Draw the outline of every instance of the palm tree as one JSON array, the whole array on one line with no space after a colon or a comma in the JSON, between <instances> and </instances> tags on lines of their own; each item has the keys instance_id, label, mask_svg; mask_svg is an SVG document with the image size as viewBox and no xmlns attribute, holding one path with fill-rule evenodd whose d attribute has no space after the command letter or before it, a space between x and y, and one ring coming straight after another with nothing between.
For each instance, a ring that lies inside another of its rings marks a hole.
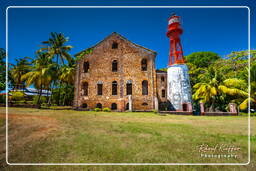
<instances>
[{"instance_id":1,"label":"palm tree","mask_svg":"<svg viewBox=\"0 0 256 171\"><path fill-rule=\"evenodd\" d=\"M64 96L63 98L59 98L63 100L62 103L62 105L65 105L68 94L72 93L73 94L74 83L75 75L75 64L76 63L72 62L74 64L67 65L63 65L60 70L61 72L60 76L59 77L60 80L63 84L64 82L64 90L65 88ZM69 91L70 89L71 91L71 92Z\"/></svg>"},{"instance_id":2,"label":"palm tree","mask_svg":"<svg viewBox=\"0 0 256 171\"><path fill-rule=\"evenodd\" d=\"M69 40L68 37L63 37L65 36L61 33L52 32L50 33L51 37L47 41L43 41L43 47L38 51L45 51L49 53L51 58L56 58L56 63L59 64L59 60L60 60L62 65L64 64L64 60L67 60L69 64L70 63L71 63L72 58L68 51L70 51L73 47L69 45L65 45L65 43Z\"/></svg>"},{"instance_id":3,"label":"palm tree","mask_svg":"<svg viewBox=\"0 0 256 171\"><path fill-rule=\"evenodd\" d=\"M23 57L25 58L15 59L16 61L16 65L12 64L9 65L11 65L10 69L11 81L13 82L14 88L14 89L25 88L24 83L21 78L22 76L23 75L31 70L31 62L29 61L30 57Z\"/></svg>"},{"instance_id":4,"label":"palm tree","mask_svg":"<svg viewBox=\"0 0 256 171\"><path fill-rule=\"evenodd\" d=\"M231 78L223 81L222 86L221 84L218 88L221 92L230 96L229 101L237 104L241 110L243 110L248 107L244 104L247 104L249 99L248 92L248 85L246 81L241 79L235 78ZM252 98L251 100L253 100Z\"/></svg>"},{"instance_id":5,"label":"palm tree","mask_svg":"<svg viewBox=\"0 0 256 171\"><path fill-rule=\"evenodd\" d=\"M51 69L53 64L50 58L49 59L49 54L45 53L39 53L38 52L37 57L33 62L34 65L31 71L23 75L22 74L21 80L24 81L25 81L27 87L33 84L35 87L35 88L39 90L39 97L37 101L37 104L40 109L40 101L43 89L49 89L50 84L52 80L51 74Z\"/></svg>"},{"instance_id":6,"label":"palm tree","mask_svg":"<svg viewBox=\"0 0 256 171\"><path fill-rule=\"evenodd\" d=\"M216 103L219 104L219 103L222 99L223 98L218 90L218 87L220 83L223 79L222 75L215 69L212 67L211 67L206 70L204 74L200 74L198 77L201 82L198 83L193 86L193 87L195 91L192 97L194 100L208 104L210 106L209 110L211 111L215 111L216 107Z\"/></svg>"},{"instance_id":7,"label":"palm tree","mask_svg":"<svg viewBox=\"0 0 256 171\"><path fill-rule=\"evenodd\" d=\"M60 68L59 63L59 61L61 61L61 65L63 65L65 64L65 60L67 60L68 64L71 64L72 62L72 58L68 51L70 51L73 47L69 45L65 45L65 44L69 39L66 37L61 33L52 32L50 33L50 37L47 41L43 41L43 47L38 51L41 52L43 51L48 53L50 58L53 59L55 58L56 59L57 67L57 71L59 71L55 73L55 79L53 79L53 86L57 86L59 88L58 95L58 99L60 99L60 93L61 81L58 79L60 75L59 68ZM52 103L51 102L51 96L48 104ZM59 102L58 100L58 104L59 106Z\"/></svg>"},{"instance_id":8,"label":"palm tree","mask_svg":"<svg viewBox=\"0 0 256 171\"><path fill-rule=\"evenodd\" d=\"M210 111L215 111L215 107L216 101L219 106L221 106L226 103L234 102L234 103L238 104L241 110L247 108L247 104L249 99L248 94L248 88L247 90L248 85L246 81L241 79L235 78L230 78L223 81L219 80L219 82L216 78L217 76L217 72L216 71L215 75L216 76L207 82L197 83L193 88L197 89L193 95L193 99L195 100L199 100L201 102L210 104ZM252 99L251 97L251 101L255 101Z\"/></svg>"},{"instance_id":9,"label":"palm tree","mask_svg":"<svg viewBox=\"0 0 256 171\"><path fill-rule=\"evenodd\" d=\"M251 60L252 61L251 63L251 67L249 72L249 70L247 66L243 73L243 77L246 81L247 85L248 88L248 83L251 85L249 86L250 90L250 98L248 97L248 93L246 97L240 105L240 109L243 110L247 109L248 107L249 101L250 99L250 102L252 106L252 107L256 107L256 59L255 55ZM250 83L249 82L248 77L249 79L248 73L250 72Z\"/></svg>"}]
</instances>

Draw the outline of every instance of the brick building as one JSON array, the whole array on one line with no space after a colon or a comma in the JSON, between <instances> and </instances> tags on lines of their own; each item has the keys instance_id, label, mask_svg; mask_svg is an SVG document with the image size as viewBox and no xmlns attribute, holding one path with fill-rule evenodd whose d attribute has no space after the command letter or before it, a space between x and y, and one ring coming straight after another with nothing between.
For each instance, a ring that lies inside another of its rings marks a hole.
<instances>
[{"instance_id":1,"label":"brick building","mask_svg":"<svg viewBox=\"0 0 256 171\"><path fill-rule=\"evenodd\" d=\"M147 111L155 109L158 109L158 105L167 101L166 95L167 91L167 76L166 72L160 71L156 71L155 64L156 52L136 44L128 40L119 34L114 32L91 48L93 53L83 53L87 51L85 50L75 55L81 57L77 64L75 82L75 90L74 107L76 108L93 109L97 107L100 108L109 108L112 110L123 111L127 110L134 111Z\"/></svg>"}]
</instances>

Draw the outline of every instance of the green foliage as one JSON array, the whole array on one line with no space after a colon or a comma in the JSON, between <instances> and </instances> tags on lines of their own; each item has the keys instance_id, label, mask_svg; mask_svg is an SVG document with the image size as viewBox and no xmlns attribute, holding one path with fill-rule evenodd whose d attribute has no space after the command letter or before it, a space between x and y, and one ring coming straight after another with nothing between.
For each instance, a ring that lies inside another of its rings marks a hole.
<instances>
[{"instance_id":1,"label":"green foliage","mask_svg":"<svg viewBox=\"0 0 256 171\"><path fill-rule=\"evenodd\" d=\"M110 108L103 108L103 111L106 112L111 112Z\"/></svg>"},{"instance_id":2,"label":"green foliage","mask_svg":"<svg viewBox=\"0 0 256 171\"><path fill-rule=\"evenodd\" d=\"M25 84L23 79L22 81L22 76L31 70L31 62L28 60L32 59L28 57L23 57L25 58L16 59L16 65L12 64L9 65L11 65L10 70L10 77L9 79L15 89L17 89L24 88Z\"/></svg>"},{"instance_id":3,"label":"green foliage","mask_svg":"<svg viewBox=\"0 0 256 171\"><path fill-rule=\"evenodd\" d=\"M60 88L56 88L52 90L52 103L55 104L56 104L64 106L71 106L73 102L74 96L74 85L66 84L62 84Z\"/></svg>"},{"instance_id":4,"label":"green foliage","mask_svg":"<svg viewBox=\"0 0 256 171\"><path fill-rule=\"evenodd\" d=\"M51 89L53 86L58 88L57 94L55 93L52 101L50 96L49 104L53 101L58 105L72 105L73 97L69 91L73 89L73 85L75 73L75 61L72 57L68 52L74 47L66 44L68 42L69 38L64 36L65 35L61 33L51 32L50 37L47 41L43 41L43 47L37 52L44 52L48 54L50 56L48 57L52 62L54 67L50 68L49 67L50 74L47 74L49 78L50 83L48 87ZM68 91L67 96L65 92L65 91ZM65 61L66 59L67 63L66 65ZM55 62L52 61L54 60ZM65 90L62 89L64 88Z\"/></svg>"},{"instance_id":5,"label":"green foliage","mask_svg":"<svg viewBox=\"0 0 256 171\"><path fill-rule=\"evenodd\" d=\"M60 33L52 32L50 33L50 37L47 41L43 41L43 48L40 49L39 52L47 52L50 56L51 59L56 58L56 63L59 64L59 60L60 60L62 65L64 64L64 60L67 60L70 65L72 62L72 58L70 54L67 52L70 51L73 47L74 46L66 45L65 44L67 41L68 43L69 38L64 36L64 34Z\"/></svg>"},{"instance_id":6,"label":"green foliage","mask_svg":"<svg viewBox=\"0 0 256 171\"><path fill-rule=\"evenodd\" d=\"M190 63L194 65L198 68L203 68L207 67L212 64L217 60L220 59L220 56L217 54L213 52L195 52L185 57L187 63Z\"/></svg>"},{"instance_id":7,"label":"green foliage","mask_svg":"<svg viewBox=\"0 0 256 171\"><path fill-rule=\"evenodd\" d=\"M83 51L76 55L76 60L78 61L85 56L85 55L90 54L93 52L93 48L89 48L87 49L84 51Z\"/></svg>"},{"instance_id":8,"label":"green foliage","mask_svg":"<svg viewBox=\"0 0 256 171\"><path fill-rule=\"evenodd\" d=\"M229 102L235 103L239 106L241 110L246 110L250 99L252 107L256 107L256 61L256 52L254 49L251 53L251 68L250 72L251 76L251 97L249 100L248 92L248 51L233 52L225 58L215 60L213 63L209 63L209 66L204 68L198 68L195 63L188 63L190 70L190 75L191 83L193 87L193 99L197 102L201 101L205 103L209 110L219 110L226 111Z\"/></svg>"},{"instance_id":9,"label":"green foliage","mask_svg":"<svg viewBox=\"0 0 256 171\"><path fill-rule=\"evenodd\" d=\"M101 111L101 108L95 108L94 111L97 112Z\"/></svg>"},{"instance_id":10,"label":"green foliage","mask_svg":"<svg viewBox=\"0 0 256 171\"><path fill-rule=\"evenodd\" d=\"M33 96L33 104L36 105L37 105L39 98L40 97L40 102L42 103L46 103L47 102L47 98L45 96L41 96L41 98L39 95L35 95L37 96Z\"/></svg>"},{"instance_id":11,"label":"green foliage","mask_svg":"<svg viewBox=\"0 0 256 171\"><path fill-rule=\"evenodd\" d=\"M4 60L6 56L6 53L4 49L2 48L0 48L0 91L5 89L5 83L6 79L5 81L6 71L6 65Z\"/></svg>"},{"instance_id":12,"label":"green foliage","mask_svg":"<svg viewBox=\"0 0 256 171\"><path fill-rule=\"evenodd\" d=\"M11 93L11 97L10 95L11 101L20 101L25 100L25 96L23 92L19 91L14 91L12 92Z\"/></svg>"},{"instance_id":13,"label":"green foliage","mask_svg":"<svg viewBox=\"0 0 256 171\"><path fill-rule=\"evenodd\" d=\"M42 102L41 107L45 108L49 108L47 103L43 103Z\"/></svg>"},{"instance_id":14,"label":"green foliage","mask_svg":"<svg viewBox=\"0 0 256 171\"><path fill-rule=\"evenodd\" d=\"M6 103L6 95L0 95L0 104Z\"/></svg>"},{"instance_id":15,"label":"green foliage","mask_svg":"<svg viewBox=\"0 0 256 171\"><path fill-rule=\"evenodd\" d=\"M158 70L167 72L167 68L161 68Z\"/></svg>"},{"instance_id":16,"label":"green foliage","mask_svg":"<svg viewBox=\"0 0 256 171\"><path fill-rule=\"evenodd\" d=\"M152 110L153 113L157 114L159 112L156 110Z\"/></svg>"}]
</instances>

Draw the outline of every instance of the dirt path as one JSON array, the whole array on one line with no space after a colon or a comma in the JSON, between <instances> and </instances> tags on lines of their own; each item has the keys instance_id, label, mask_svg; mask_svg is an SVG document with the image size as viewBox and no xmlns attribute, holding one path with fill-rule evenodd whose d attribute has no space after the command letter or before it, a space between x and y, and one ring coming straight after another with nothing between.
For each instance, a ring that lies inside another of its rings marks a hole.
<instances>
[{"instance_id":1,"label":"dirt path","mask_svg":"<svg viewBox=\"0 0 256 171\"><path fill-rule=\"evenodd\" d=\"M12 114L10 113L8 116L8 152L9 156L16 155L15 152L19 148L23 148L25 145L35 141L40 141L40 139L46 138L48 135L59 129L59 125L58 121L54 118L46 116L35 115L31 115L25 114L26 115ZM5 141L6 137L5 133L6 129L5 127L5 123L0 127L0 162L2 167L4 167L5 159ZM0 114L0 120L2 120L5 122L5 114Z\"/></svg>"}]
</instances>

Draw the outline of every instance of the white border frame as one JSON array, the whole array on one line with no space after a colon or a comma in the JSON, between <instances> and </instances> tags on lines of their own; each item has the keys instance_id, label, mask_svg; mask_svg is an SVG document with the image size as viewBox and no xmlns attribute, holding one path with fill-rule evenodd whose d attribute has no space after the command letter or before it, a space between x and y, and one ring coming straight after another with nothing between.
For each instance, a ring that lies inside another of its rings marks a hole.
<instances>
[{"instance_id":1,"label":"white border frame","mask_svg":"<svg viewBox=\"0 0 256 171\"><path fill-rule=\"evenodd\" d=\"M248 63L249 69L248 78L249 76L248 83L249 86L248 89L249 100L250 98L250 8L247 6L8 6L6 9L6 83L7 81L6 88L6 92L8 92L8 10L12 8L247 8L248 12ZM6 163L9 165L247 165L249 164L251 159L250 156L250 123L250 99L248 102L248 110L249 108L248 117L248 162L246 163L9 163L8 160L8 95L7 93L6 100L6 153Z\"/></svg>"}]
</instances>

